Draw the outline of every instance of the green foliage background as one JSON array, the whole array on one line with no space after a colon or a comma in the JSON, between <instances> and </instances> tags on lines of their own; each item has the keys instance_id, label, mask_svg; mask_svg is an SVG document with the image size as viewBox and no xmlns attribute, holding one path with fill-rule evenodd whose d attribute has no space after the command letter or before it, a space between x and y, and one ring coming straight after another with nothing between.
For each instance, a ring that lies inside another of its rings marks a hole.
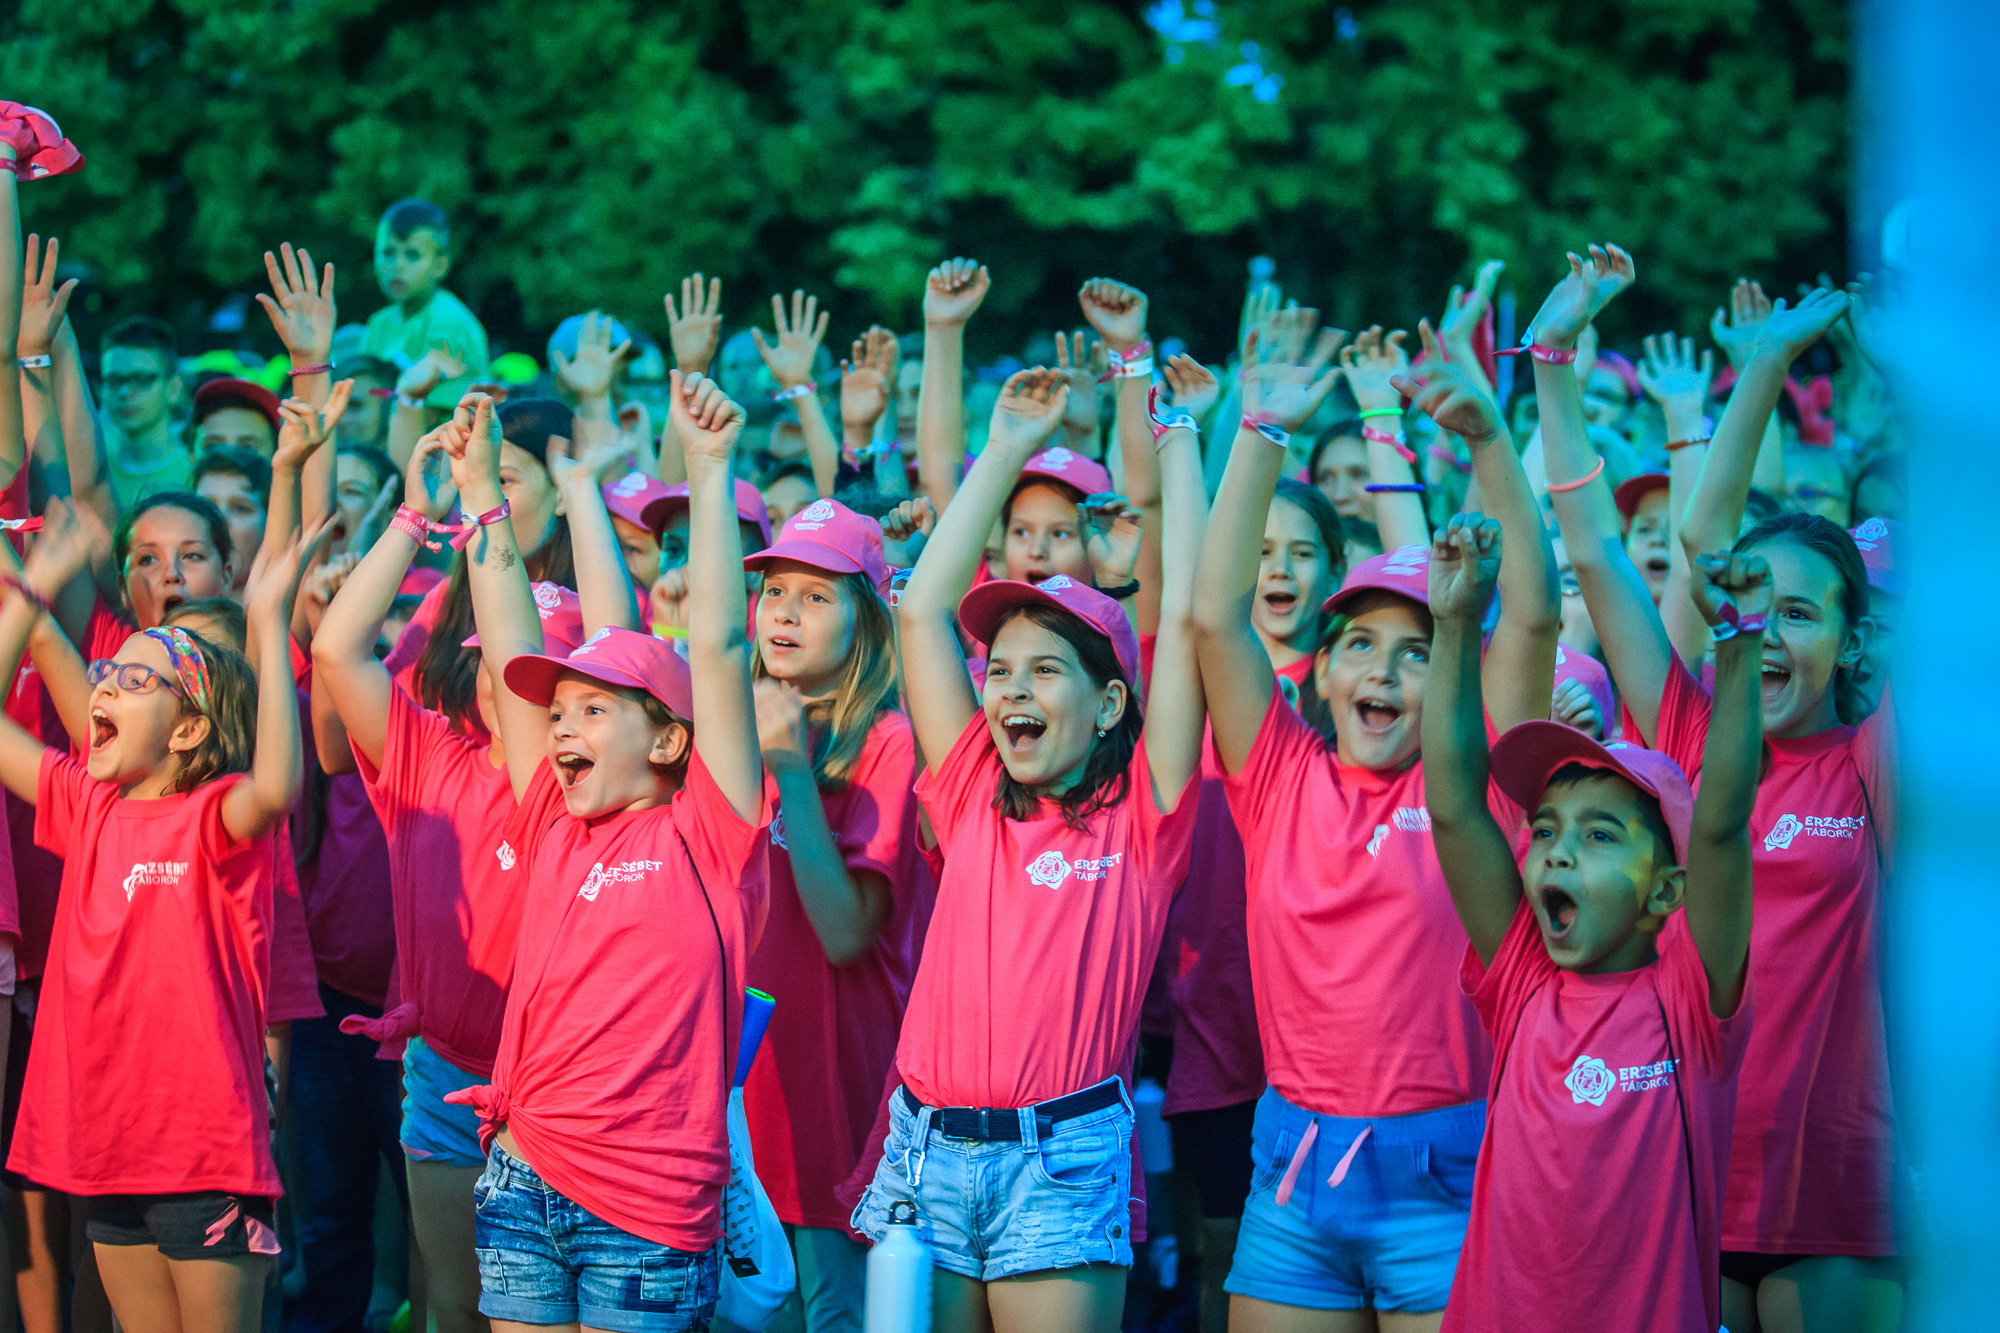
<instances>
[{"instance_id":1,"label":"green foliage background","mask_svg":"<svg viewBox=\"0 0 2000 1333\"><path fill-rule=\"evenodd\" d=\"M836 346L872 319L910 328L924 270L952 253L984 259L997 281L973 334L975 354L1017 349L1032 330L1076 323L1075 286L1098 272L1136 282L1153 294L1154 328L1218 353L1232 336L1249 256L1271 253L1287 291L1342 324L1413 324L1484 256L1502 257L1530 309L1568 247L1613 238L1638 256L1642 286L1614 310L1613 339L1677 322L1692 332L1738 273L1789 282L1846 264L1848 9L1815 0L1354 0L1216 0L1213 34L1172 42L1132 0L121 0L0 0L0 95L48 108L91 159L85 174L24 190L28 226L55 234L96 276L84 330L135 309L173 316L195 344L217 302L262 282L260 252L287 238L340 265L343 320L363 318L381 302L367 262L373 226L385 203L419 192L452 210L459 262L450 284L475 306L499 342L532 349L560 317L597 303L660 335L662 293L695 267L723 277L730 324L768 317L768 293L802 284L832 305ZM1273 101L1229 74L1248 66L1284 79Z\"/></svg>"}]
</instances>

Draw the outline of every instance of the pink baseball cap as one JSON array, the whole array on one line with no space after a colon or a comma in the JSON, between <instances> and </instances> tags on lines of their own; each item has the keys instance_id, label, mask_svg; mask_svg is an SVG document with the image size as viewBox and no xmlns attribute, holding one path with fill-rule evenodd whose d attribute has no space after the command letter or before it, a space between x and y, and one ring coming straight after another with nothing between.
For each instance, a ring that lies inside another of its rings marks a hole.
<instances>
[{"instance_id":1,"label":"pink baseball cap","mask_svg":"<svg viewBox=\"0 0 2000 1333\"><path fill-rule=\"evenodd\" d=\"M444 572L429 566L416 565L411 567L398 586L396 597L425 597L446 579Z\"/></svg>"},{"instance_id":2,"label":"pink baseball cap","mask_svg":"<svg viewBox=\"0 0 2000 1333\"><path fill-rule=\"evenodd\" d=\"M1394 592L1428 608L1428 564L1429 546L1414 542L1362 561L1349 571L1340 588L1322 604L1322 610L1332 612L1366 591L1379 590Z\"/></svg>"},{"instance_id":3,"label":"pink baseball cap","mask_svg":"<svg viewBox=\"0 0 2000 1333\"><path fill-rule=\"evenodd\" d=\"M745 557L744 568L758 571L777 561L791 560L834 574L863 573L878 591L885 590L891 573L886 563L879 521L856 513L838 501L820 497L785 521L775 545Z\"/></svg>"},{"instance_id":4,"label":"pink baseball cap","mask_svg":"<svg viewBox=\"0 0 2000 1333\"><path fill-rule=\"evenodd\" d=\"M1635 475L1620 483L1613 491L1615 506L1629 526L1644 499L1655 491L1668 489L1670 479L1668 474L1660 472L1648 472Z\"/></svg>"},{"instance_id":5,"label":"pink baseball cap","mask_svg":"<svg viewBox=\"0 0 2000 1333\"><path fill-rule=\"evenodd\" d=\"M1031 604L1047 604L1073 614L1110 640L1128 685L1136 689L1140 676L1139 642L1119 602L1096 589L1077 582L1062 574L1037 583L997 579L970 590L958 605L959 622L976 641L990 644L1007 612Z\"/></svg>"},{"instance_id":6,"label":"pink baseball cap","mask_svg":"<svg viewBox=\"0 0 2000 1333\"><path fill-rule=\"evenodd\" d=\"M639 471L633 471L603 486L601 492L607 510L615 516L642 527L649 527L645 515L646 509L653 501L665 498L670 494L670 488L664 483Z\"/></svg>"},{"instance_id":7,"label":"pink baseball cap","mask_svg":"<svg viewBox=\"0 0 2000 1333\"><path fill-rule=\"evenodd\" d=\"M60 175L82 169L85 157L62 133L54 119L45 111L18 103L0 100L0 140L15 148L16 160L5 165L22 181Z\"/></svg>"},{"instance_id":8,"label":"pink baseball cap","mask_svg":"<svg viewBox=\"0 0 2000 1333\"><path fill-rule=\"evenodd\" d=\"M579 595L571 590L549 582L535 582L530 587L541 623L546 648L552 653L568 653L584 640L583 619ZM462 648L479 648L481 644L478 635L474 634L462 642Z\"/></svg>"},{"instance_id":9,"label":"pink baseball cap","mask_svg":"<svg viewBox=\"0 0 2000 1333\"><path fill-rule=\"evenodd\" d=\"M666 489L643 506L641 522L655 533L662 533L672 513L689 505L689 486L685 481ZM756 524L766 545L772 538L767 508L761 492L747 481L737 479L734 483L734 495L738 519Z\"/></svg>"},{"instance_id":10,"label":"pink baseball cap","mask_svg":"<svg viewBox=\"0 0 2000 1333\"><path fill-rule=\"evenodd\" d=\"M1895 549L1902 539L1902 523L1876 516L1849 531L1867 569L1870 586L1892 596L1904 596L1907 592L1907 580L1896 571Z\"/></svg>"},{"instance_id":11,"label":"pink baseball cap","mask_svg":"<svg viewBox=\"0 0 2000 1333\"><path fill-rule=\"evenodd\" d=\"M1023 467L1017 487L1033 478L1052 480L1076 489L1082 496L1113 491L1114 487L1109 473L1102 465L1063 446L1055 446L1032 456Z\"/></svg>"},{"instance_id":12,"label":"pink baseball cap","mask_svg":"<svg viewBox=\"0 0 2000 1333\"><path fill-rule=\"evenodd\" d=\"M1593 656L1558 644L1553 683L1557 687L1570 680L1578 680L1590 694L1596 704L1602 726L1608 731L1617 725L1612 685L1607 668Z\"/></svg>"},{"instance_id":13,"label":"pink baseball cap","mask_svg":"<svg viewBox=\"0 0 2000 1333\"><path fill-rule=\"evenodd\" d=\"M1660 752L1622 742L1603 744L1562 723L1538 720L1521 723L1501 736L1491 751L1491 776L1505 795L1531 816L1542 803L1550 776L1571 763L1614 773L1655 797L1674 842L1674 852L1679 864L1685 865L1695 796L1683 771L1672 759Z\"/></svg>"},{"instance_id":14,"label":"pink baseball cap","mask_svg":"<svg viewBox=\"0 0 2000 1333\"><path fill-rule=\"evenodd\" d=\"M642 690L652 695L683 719L692 717L691 677L687 663L667 640L621 628L605 627L566 655L520 655L507 664L505 682L522 698L541 706L551 702L560 674L567 670L613 686Z\"/></svg>"}]
</instances>

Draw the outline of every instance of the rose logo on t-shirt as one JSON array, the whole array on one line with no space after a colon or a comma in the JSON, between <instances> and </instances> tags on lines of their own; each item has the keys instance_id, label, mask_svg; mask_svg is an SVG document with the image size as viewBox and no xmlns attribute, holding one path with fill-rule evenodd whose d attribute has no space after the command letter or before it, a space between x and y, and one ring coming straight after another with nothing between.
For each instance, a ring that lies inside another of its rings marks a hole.
<instances>
[{"instance_id":1,"label":"rose logo on t-shirt","mask_svg":"<svg viewBox=\"0 0 2000 1333\"><path fill-rule=\"evenodd\" d=\"M543 581L532 584L531 588L536 605L543 610L552 610L561 605L561 594L559 588L551 582Z\"/></svg>"},{"instance_id":2,"label":"rose logo on t-shirt","mask_svg":"<svg viewBox=\"0 0 2000 1333\"><path fill-rule=\"evenodd\" d=\"M1616 1074L1600 1058L1579 1055L1563 1083L1571 1091L1574 1104L1589 1103L1594 1106L1600 1106L1617 1082Z\"/></svg>"},{"instance_id":3,"label":"rose logo on t-shirt","mask_svg":"<svg viewBox=\"0 0 2000 1333\"><path fill-rule=\"evenodd\" d=\"M580 887L578 895L588 901L594 902L605 885L638 881L647 873L662 868L663 862L641 859L636 859L608 867L601 862L595 864Z\"/></svg>"},{"instance_id":4,"label":"rose logo on t-shirt","mask_svg":"<svg viewBox=\"0 0 2000 1333\"><path fill-rule=\"evenodd\" d=\"M1765 851L1788 850L1799 833L1804 830L1804 825L1794 814L1786 813L1781 816L1764 840Z\"/></svg>"},{"instance_id":5,"label":"rose logo on t-shirt","mask_svg":"<svg viewBox=\"0 0 2000 1333\"><path fill-rule=\"evenodd\" d=\"M1072 873L1072 867L1059 851L1051 850L1043 853L1027 866L1026 870L1031 882L1052 889L1058 889Z\"/></svg>"},{"instance_id":6,"label":"rose logo on t-shirt","mask_svg":"<svg viewBox=\"0 0 2000 1333\"><path fill-rule=\"evenodd\" d=\"M190 863L174 861L159 862L140 862L133 865L121 884L129 903L133 897L137 887L150 885L158 886L176 883L187 871Z\"/></svg>"},{"instance_id":7,"label":"rose logo on t-shirt","mask_svg":"<svg viewBox=\"0 0 2000 1333\"><path fill-rule=\"evenodd\" d=\"M496 849L496 856L503 871L510 871L516 865L516 853L507 842L503 840Z\"/></svg>"},{"instance_id":8,"label":"rose logo on t-shirt","mask_svg":"<svg viewBox=\"0 0 2000 1333\"><path fill-rule=\"evenodd\" d=\"M1387 824L1377 825L1366 846L1366 853L1372 857L1378 856L1381 847L1389 835L1391 830Z\"/></svg>"}]
</instances>

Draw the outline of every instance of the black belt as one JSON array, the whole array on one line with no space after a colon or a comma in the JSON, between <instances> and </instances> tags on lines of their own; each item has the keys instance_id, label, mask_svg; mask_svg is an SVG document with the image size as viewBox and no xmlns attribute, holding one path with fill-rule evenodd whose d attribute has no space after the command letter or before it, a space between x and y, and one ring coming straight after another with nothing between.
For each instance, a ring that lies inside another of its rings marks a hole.
<instances>
[{"instance_id":1,"label":"black belt","mask_svg":"<svg viewBox=\"0 0 2000 1333\"><path fill-rule=\"evenodd\" d=\"M1015 1109L973 1108L927 1108L934 1110L932 1124L946 1136L986 1142L1020 1141L1021 1136L1019 1112ZM1040 1133L1045 1134L1057 1123L1117 1104L1122 1100L1121 1085L1115 1078L1084 1090L1032 1106ZM926 1107L906 1084L899 1090L912 1114L920 1114Z\"/></svg>"}]
</instances>

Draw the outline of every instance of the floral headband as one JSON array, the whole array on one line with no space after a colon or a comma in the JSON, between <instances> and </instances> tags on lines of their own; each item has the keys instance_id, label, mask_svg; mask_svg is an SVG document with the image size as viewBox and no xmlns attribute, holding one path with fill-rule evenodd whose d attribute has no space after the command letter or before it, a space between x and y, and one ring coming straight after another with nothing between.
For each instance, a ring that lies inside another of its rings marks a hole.
<instances>
[{"instance_id":1,"label":"floral headband","mask_svg":"<svg viewBox=\"0 0 2000 1333\"><path fill-rule=\"evenodd\" d=\"M192 637L177 625L146 629L142 633L164 647L181 685L199 711L208 713L212 703L211 678L208 665Z\"/></svg>"}]
</instances>

